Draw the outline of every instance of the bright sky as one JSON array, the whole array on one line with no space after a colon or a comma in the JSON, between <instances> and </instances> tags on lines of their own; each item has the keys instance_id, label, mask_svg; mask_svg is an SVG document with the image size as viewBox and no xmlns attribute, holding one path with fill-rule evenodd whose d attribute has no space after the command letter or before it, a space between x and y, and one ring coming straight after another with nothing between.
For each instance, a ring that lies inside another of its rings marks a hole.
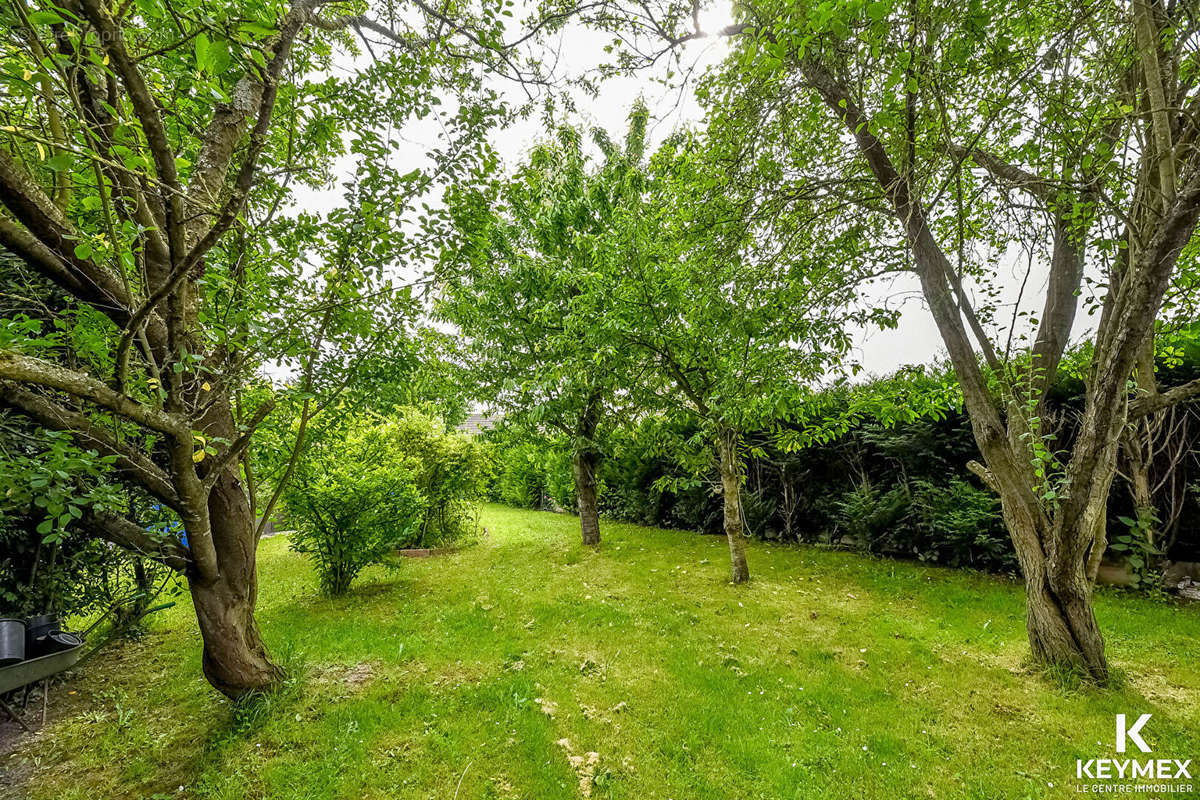
<instances>
[{"instance_id":1,"label":"bright sky","mask_svg":"<svg viewBox=\"0 0 1200 800\"><path fill-rule=\"evenodd\" d=\"M631 77L613 78L602 84L598 97L575 96L578 114L570 120L587 126L600 125L615 135L623 134L630 106L641 96L652 113L650 143L656 145L680 127L703 125L703 112L694 98L692 85L668 87L661 83L667 59L660 70L648 70ZM870 291L902 309L899 327L891 331L865 330L857 332L855 358L865 367L867 375L884 375L904 365L928 363L941 358L944 352L938 332L919 295L919 285L914 275L905 275ZM558 70L561 75L583 75L607 59L601 49L610 37L575 27L564 30L554 46L559 55ZM534 143L545 135L541 119L535 115L493 133L492 144L509 166L516 166ZM440 126L428 120L402 132L403 140L412 145L395 167L406 172L422 165L424 154L439 143ZM707 66L716 65L727 52L728 44L715 38L691 43L684 52L684 64L697 64L696 76ZM303 191L298 198L297 207L313 211L330 209L341 201L341 188L337 186L325 192ZM1005 259L1013 268L1000 278L1008 309L1003 315L1007 318L1021 285L1025 266L1025 259ZM1046 269L1035 266L1026 286L1025 308L1042 296ZM729 22L728 5L723 3L701 19L704 30L716 30ZM497 81L496 86L515 100L521 97L516 86ZM341 168L348 175L353 165L348 159ZM342 69L353 69L355 64L346 62Z\"/></svg>"}]
</instances>

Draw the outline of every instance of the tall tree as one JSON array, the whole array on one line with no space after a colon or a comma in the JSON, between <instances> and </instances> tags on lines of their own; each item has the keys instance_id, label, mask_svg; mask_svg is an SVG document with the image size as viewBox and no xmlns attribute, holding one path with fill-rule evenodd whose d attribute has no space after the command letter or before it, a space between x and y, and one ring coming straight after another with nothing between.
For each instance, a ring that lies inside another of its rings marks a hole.
<instances>
[{"instance_id":1,"label":"tall tree","mask_svg":"<svg viewBox=\"0 0 1200 800\"><path fill-rule=\"evenodd\" d=\"M510 423L548 428L566 438L570 445L583 544L600 544L597 475L599 462L598 431L613 412L623 356L620 349L591 335L596 322L583 295L603 291L595 264L613 225L613 216L635 189L641 170L648 113L640 104L633 109L623 147L600 128L592 136L603 157L601 163L593 167L584 151L583 132L571 126L559 127L555 138L538 144L515 174L481 189L476 181L447 195L453 233L442 257L438 311L457 326L464 338L462 351L478 398L503 413Z\"/></svg>"},{"instance_id":2,"label":"tall tree","mask_svg":"<svg viewBox=\"0 0 1200 800\"><path fill-rule=\"evenodd\" d=\"M7 90L0 99L0 245L66 293L96 331L86 354L20 327L0 348L0 403L33 424L68 433L79 446L111 460L121 480L179 515L188 542L150 534L142 522L108 508L90 507L73 526L171 565L187 576L204 646L203 671L214 687L233 698L266 688L280 678L254 623L256 527L238 463L270 404L238 410L237 392L260 363L305 353L283 329L295 318L332 320L324 311L370 302L355 280L317 280L320 298L310 305L300 261L285 262L267 234L296 183L321 186L348 142L368 183L388 189L354 199L353 218L379 220L363 234L396 225L421 180L386 168L399 143L387 132L432 113L444 94L464 99L443 116L456 145L439 154L441 165L477 152L469 145L492 118L493 97L481 89L479 62L518 79L530 79L533 67L502 40L507 18L495 4L366 8L315 0L218 4L140 0L115 6L96 0L70 0L33 6L19 0L0 8L0 71ZM334 61L358 54L355 33L375 58L344 77L325 77ZM356 260L361 274L380 268L404 248L370 247ZM535 32L563 17L532 22Z\"/></svg>"},{"instance_id":3,"label":"tall tree","mask_svg":"<svg viewBox=\"0 0 1200 800\"><path fill-rule=\"evenodd\" d=\"M1126 4L944 2L883 0L868 2L739 4L737 22L720 33L737 38L712 102L746 147L779 165L778 180L762 190L780 194L804 192L835 179L839 188L829 203L853 202L890 220L893 240L909 260L958 378L984 464L972 467L997 493L1026 583L1028 636L1035 660L1082 670L1101 683L1109 677L1104 643L1091 606L1092 582L1106 543L1105 506L1116 467L1118 441L1126 423L1197 394L1200 381L1160 392L1153 386L1152 337L1155 320L1183 249L1193 242L1200 209L1200 100L1193 63L1198 37L1194 4L1143 0ZM1100 313L1092 335L1083 415L1072 445L1060 440L1047 414L1046 396L1083 309ZM1040 312L999 320L991 293L1008 255L1022 250L1047 273ZM654 27L669 46L709 35L681 13ZM985 291L982 305L966 290L974 279ZM862 257L853 247L843 255L848 261Z\"/></svg>"},{"instance_id":4,"label":"tall tree","mask_svg":"<svg viewBox=\"0 0 1200 800\"><path fill-rule=\"evenodd\" d=\"M726 179L725 171L700 137L683 134L670 139L653 157L639 193L620 206L598 264L607 277L587 299L596 337L634 355L637 372L624 382L642 406L692 418L704 433L720 482L733 583L749 580L741 495L744 437L791 415L807 385L838 369L850 343L846 331L851 320L887 319L889 314L851 309L853 283L839 262L812 251L810 237L828 230L833 237L861 237L864 229L850 220L835 233L834 226L814 225L799 209L762 204Z\"/></svg>"}]
</instances>

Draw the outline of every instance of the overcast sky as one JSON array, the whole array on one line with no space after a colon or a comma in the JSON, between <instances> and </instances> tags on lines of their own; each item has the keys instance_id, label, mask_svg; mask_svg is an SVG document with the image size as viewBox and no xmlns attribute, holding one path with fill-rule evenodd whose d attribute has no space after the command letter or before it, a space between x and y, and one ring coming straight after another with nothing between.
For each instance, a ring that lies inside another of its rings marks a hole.
<instances>
[{"instance_id":1,"label":"overcast sky","mask_svg":"<svg viewBox=\"0 0 1200 800\"><path fill-rule=\"evenodd\" d=\"M578 112L570 121L588 126L598 125L617 135L623 134L630 107L640 96L651 110L650 139L654 146L681 127L702 127L705 121L690 84L668 87L662 84L663 70L643 72L631 77L612 78L602 84L597 98L575 95ZM878 298L885 298L902 309L899 328L887 331L859 331L856 336L855 357L869 375L884 375L903 365L928 363L942 358L944 352L938 332L919 295L917 278L906 274L870 291ZM575 27L566 29L554 43L560 75L573 76L587 73L605 60L602 48L610 37ZM545 136L541 118L534 115L506 128L493 131L491 142L509 167L517 165L535 142ZM400 134L408 145L395 168L407 171L422 165L424 154L439 144L440 126L429 121L414 124ZM695 64L697 76L705 67L717 64L728 51L728 44L718 38L691 43L684 52L684 64ZM1008 308L1001 316L1008 319L1028 264L1024 258L1010 258L999 279ZM341 202L341 186L325 191L300 191L296 207L321 212ZM1026 285L1024 308L1031 308L1042 295L1046 270L1035 265ZM704 30L715 30L730 22L726 5L702 18ZM495 84L516 101L521 97L515 85ZM349 176L354 165L347 159L340 167ZM338 68L352 70L357 65L347 62Z\"/></svg>"}]
</instances>

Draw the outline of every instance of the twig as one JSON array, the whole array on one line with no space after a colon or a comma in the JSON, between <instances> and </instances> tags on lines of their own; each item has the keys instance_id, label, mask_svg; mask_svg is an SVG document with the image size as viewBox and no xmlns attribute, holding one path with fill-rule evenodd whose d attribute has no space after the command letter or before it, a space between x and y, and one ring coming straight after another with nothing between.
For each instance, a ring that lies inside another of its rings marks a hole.
<instances>
[{"instance_id":1,"label":"twig","mask_svg":"<svg viewBox=\"0 0 1200 800\"><path fill-rule=\"evenodd\" d=\"M463 780L472 762L468 762L458 782L453 800L457 800L461 786Z\"/></svg>"}]
</instances>

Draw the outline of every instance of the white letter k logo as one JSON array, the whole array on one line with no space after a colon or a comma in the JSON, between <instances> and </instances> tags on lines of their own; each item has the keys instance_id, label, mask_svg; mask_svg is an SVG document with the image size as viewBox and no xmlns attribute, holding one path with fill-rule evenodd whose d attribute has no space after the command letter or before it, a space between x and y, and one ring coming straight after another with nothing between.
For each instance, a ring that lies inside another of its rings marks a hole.
<instances>
[{"instance_id":1,"label":"white letter k logo","mask_svg":"<svg viewBox=\"0 0 1200 800\"><path fill-rule=\"evenodd\" d=\"M1149 753L1150 749L1142 738L1139 732L1152 715L1148 713L1140 715L1132 727L1127 727L1125 714L1116 714L1116 752L1121 753L1126 752L1127 739L1132 741L1143 753Z\"/></svg>"}]
</instances>

